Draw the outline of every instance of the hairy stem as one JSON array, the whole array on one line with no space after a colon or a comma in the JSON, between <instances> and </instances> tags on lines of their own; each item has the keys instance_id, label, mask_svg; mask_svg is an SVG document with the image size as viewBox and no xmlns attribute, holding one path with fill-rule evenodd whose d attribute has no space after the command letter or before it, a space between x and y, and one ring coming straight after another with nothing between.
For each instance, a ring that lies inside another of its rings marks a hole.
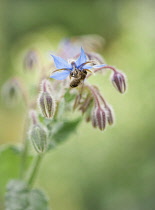
<instances>
[{"instance_id":1,"label":"hairy stem","mask_svg":"<svg viewBox=\"0 0 155 210\"><path fill-rule=\"evenodd\" d=\"M101 67L94 70L94 74L95 73L99 71L102 71L104 69L108 69L114 71L112 72L116 72L116 69L112 66L107 65L102 67ZM87 77L88 78L93 74L88 74Z\"/></svg>"},{"instance_id":2,"label":"hairy stem","mask_svg":"<svg viewBox=\"0 0 155 210\"><path fill-rule=\"evenodd\" d=\"M39 169L39 168L43 155L37 155L34 159L34 160L31 167L29 175L27 179L27 182L30 187L32 187L33 184L36 177L37 173Z\"/></svg>"},{"instance_id":3,"label":"hairy stem","mask_svg":"<svg viewBox=\"0 0 155 210\"><path fill-rule=\"evenodd\" d=\"M99 107L100 109L100 103L97 95L95 90L93 86L87 85L86 86L92 93L94 97L95 103L95 105Z\"/></svg>"}]
</instances>

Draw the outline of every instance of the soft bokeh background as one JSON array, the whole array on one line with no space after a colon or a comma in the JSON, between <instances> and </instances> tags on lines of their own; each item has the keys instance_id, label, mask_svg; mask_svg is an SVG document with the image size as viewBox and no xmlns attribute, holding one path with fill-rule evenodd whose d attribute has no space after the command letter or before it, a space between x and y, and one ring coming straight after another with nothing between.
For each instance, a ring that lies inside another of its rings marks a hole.
<instances>
[{"instance_id":1,"label":"soft bokeh background","mask_svg":"<svg viewBox=\"0 0 155 210\"><path fill-rule=\"evenodd\" d=\"M90 80L93 83L99 85L108 101L113 105L116 116L116 125L107 129L106 132L101 132L92 128L90 124L82 123L79 127L76 134L72 135L68 141L49 153L45 158L36 182L36 187L41 187L46 191L50 200L50 203L54 210L151 210L155 209L155 135L154 131L155 119L154 115L155 97L154 85L155 71L155 27L154 23L155 17L155 5L154 1L147 1L101 0L57 1L22 0L18 1L12 0L6 0L0 2L0 86L11 76L19 75L22 56L24 51L32 46L38 47L43 53L46 60L49 50L55 50L58 43L63 37L87 34L98 34L105 38L106 43L102 53L109 64L114 65L124 71L128 78L128 92L123 96L116 92L109 81L109 73L102 77L96 77ZM11 109L5 108L4 102L1 102L0 119L0 142L2 145L6 143L15 144L21 142L24 117L24 109L22 105ZM0 175L0 180L4 176L8 176L7 172ZM11 156L6 160L11 163Z\"/></svg>"}]
</instances>

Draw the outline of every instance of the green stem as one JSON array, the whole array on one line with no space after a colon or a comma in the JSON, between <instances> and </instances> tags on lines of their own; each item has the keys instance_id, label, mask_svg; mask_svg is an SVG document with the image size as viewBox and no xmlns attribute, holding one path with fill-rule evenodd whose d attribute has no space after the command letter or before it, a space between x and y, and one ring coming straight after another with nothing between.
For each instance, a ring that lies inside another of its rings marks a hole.
<instances>
[{"instance_id":1,"label":"green stem","mask_svg":"<svg viewBox=\"0 0 155 210\"><path fill-rule=\"evenodd\" d=\"M28 146L27 133L28 121L26 117L24 129L23 142L23 148L21 158L21 164L19 177L22 179L23 179L25 170L26 168L27 154L28 150Z\"/></svg>"},{"instance_id":2,"label":"green stem","mask_svg":"<svg viewBox=\"0 0 155 210\"><path fill-rule=\"evenodd\" d=\"M24 176L24 174L26 167L27 154L28 148L28 140L26 139L24 143L24 146L21 159L20 175L21 180Z\"/></svg>"},{"instance_id":3,"label":"green stem","mask_svg":"<svg viewBox=\"0 0 155 210\"><path fill-rule=\"evenodd\" d=\"M29 176L27 180L28 185L31 186L33 185L35 179L40 165L43 155L37 155L34 159L34 161L30 170L30 172Z\"/></svg>"}]
</instances>

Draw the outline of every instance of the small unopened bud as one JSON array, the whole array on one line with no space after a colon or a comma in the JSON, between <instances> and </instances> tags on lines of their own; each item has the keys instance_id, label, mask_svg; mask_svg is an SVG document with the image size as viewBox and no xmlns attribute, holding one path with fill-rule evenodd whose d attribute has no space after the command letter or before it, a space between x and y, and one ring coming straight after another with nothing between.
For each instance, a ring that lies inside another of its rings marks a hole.
<instances>
[{"instance_id":1,"label":"small unopened bud","mask_svg":"<svg viewBox=\"0 0 155 210\"><path fill-rule=\"evenodd\" d=\"M91 122L92 120L92 125L95 129L97 126L96 113L96 112L95 108L92 113Z\"/></svg>"},{"instance_id":2,"label":"small unopened bud","mask_svg":"<svg viewBox=\"0 0 155 210\"><path fill-rule=\"evenodd\" d=\"M93 110L92 119L92 123L93 127L97 127L101 130L104 130L106 126L106 113L103 107L97 107Z\"/></svg>"},{"instance_id":3,"label":"small unopened bud","mask_svg":"<svg viewBox=\"0 0 155 210\"><path fill-rule=\"evenodd\" d=\"M111 81L112 79L112 83L117 90L121 93L124 93L126 90L126 78L124 74L120 72L116 71L112 74Z\"/></svg>"},{"instance_id":4,"label":"small unopened bud","mask_svg":"<svg viewBox=\"0 0 155 210\"><path fill-rule=\"evenodd\" d=\"M90 52L92 53L86 53L87 57L88 55L89 60L95 60L97 63L94 64L101 64L105 63L105 62L103 58L100 54L96 53L92 52L94 53Z\"/></svg>"},{"instance_id":5,"label":"small unopened bud","mask_svg":"<svg viewBox=\"0 0 155 210\"><path fill-rule=\"evenodd\" d=\"M38 55L37 51L32 49L33 50L29 50L25 56L24 59L24 68L27 70L31 70L35 68L38 63Z\"/></svg>"},{"instance_id":6,"label":"small unopened bud","mask_svg":"<svg viewBox=\"0 0 155 210\"><path fill-rule=\"evenodd\" d=\"M107 116L107 120L109 124L110 125L114 124L114 113L112 107L108 105L108 106L105 107Z\"/></svg>"},{"instance_id":7,"label":"small unopened bud","mask_svg":"<svg viewBox=\"0 0 155 210\"><path fill-rule=\"evenodd\" d=\"M46 151L47 147L47 133L46 131L41 125L37 124L33 124L30 130L29 135L31 141L33 145L35 150L39 153L42 153Z\"/></svg>"},{"instance_id":8,"label":"small unopened bud","mask_svg":"<svg viewBox=\"0 0 155 210\"><path fill-rule=\"evenodd\" d=\"M36 111L32 109L32 110L29 111L29 115L32 123L34 125L38 124L38 117Z\"/></svg>"},{"instance_id":9,"label":"small unopened bud","mask_svg":"<svg viewBox=\"0 0 155 210\"><path fill-rule=\"evenodd\" d=\"M1 92L2 98L8 107L12 107L16 105L19 101L19 98L20 100L22 94L21 91L21 87L20 87L21 85L19 81L17 80L19 79L14 78L9 80L3 85Z\"/></svg>"},{"instance_id":10,"label":"small unopened bud","mask_svg":"<svg viewBox=\"0 0 155 210\"><path fill-rule=\"evenodd\" d=\"M42 113L45 117L50 118L54 116L55 110L55 100L51 94L48 90L48 81L46 80L45 79L42 83L42 90L40 94L38 99L38 103Z\"/></svg>"}]
</instances>

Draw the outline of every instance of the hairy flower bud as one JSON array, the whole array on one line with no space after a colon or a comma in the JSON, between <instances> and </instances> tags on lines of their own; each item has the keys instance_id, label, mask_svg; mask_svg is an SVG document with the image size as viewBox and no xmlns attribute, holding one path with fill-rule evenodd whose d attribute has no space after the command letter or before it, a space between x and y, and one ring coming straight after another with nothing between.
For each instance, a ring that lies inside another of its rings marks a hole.
<instances>
[{"instance_id":1,"label":"hairy flower bud","mask_svg":"<svg viewBox=\"0 0 155 210\"><path fill-rule=\"evenodd\" d=\"M33 124L31 129L30 130L29 134L30 138L31 141L33 145L35 150L39 153L42 153L46 151L47 147L47 133L46 131L41 125L37 124Z\"/></svg>"},{"instance_id":2,"label":"hairy flower bud","mask_svg":"<svg viewBox=\"0 0 155 210\"><path fill-rule=\"evenodd\" d=\"M88 55L89 60L93 60L96 61L96 64L101 64L105 63L104 59L103 58L100 54L92 52L90 53L86 53L87 57Z\"/></svg>"},{"instance_id":3,"label":"hairy flower bud","mask_svg":"<svg viewBox=\"0 0 155 210\"><path fill-rule=\"evenodd\" d=\"M36 111L32 109L32 110L29 111L29 116L33 125L39 124L38 123L38 119L37 112Z\"/></svg>"},{"instance_id":4,"label":"hairy flower bud","mask_svg":"<svg viewBox=\"0 0 155 210\"><path fill-rule=\"evenodd\" d=\"M92 120L92 125L95 129L97 126L96 113L96 112L95 108L92 113L91 122Z\"/></svg>"},{"instance_id":5,"label":"hairy flower bud","mask_svg":"<svg viewBox=\"0 0 155 210\"><path fill-rule=\"evenodd\" d=\"M106 126L106 113L103 107L97 107L93 110L92 119L92 123L93 127L97 127L101 130L104 130Z\"/></svg>"},{"instance_id":6,"label":"hairy flower bud","mask_svg":"<svg viewBox=\"0 0 155 210\"><path fill-rule=\"evenodd\" d=\"M11 79L9 79L3 86L1 92L2 97L4 101L8 107L12 107L16 105L19 101L19 98L20 100L22 94L21 91L21 85L19 81L17 80L19 79L13 78Z\"/></svg>"},{"instance_id":7,"label":"hairy flower bud","mask_svg":"<svg viewBox=\"0 0 155 210\"><path fill-rule=\"evenodd\" d=\"M112 83L117 90L121 93L124 93L126 90L126 79L124 74L120 72L116 71L112 74L112 78L111 76Z\"/></svg>"},{"instance_id":8,"label":"hairy flower bud","mask_svg":"<svg viewBox=\"0 0 155 210\"><path fill-rule=\"evenodd\" d=\"M110 125L114 124L114 115L112 107L108 105L108 106L105 107L107 116L107 120L109 124Z\"/></svg>"},{"instance_id":9,"label":"hairy flower bud","mask_svg":"<svg viewBox=\"0 0 155 210\"><path fill-rule=\"evenodd\" d=\"M48 90L47 85L48 81L44 80L42 84L42 90L40 94L38 99L38 103L40 107L42 113L45 117L50 118L54 116L55 110L55 101L53 97Z\"/></svg>"},{"instance_id":10,"label":"hairy flower bud","mask_svg":"<svg viewBox=\"0 0 155 210\"><path fill-rule=\"evenodd\" d=\"M29 50L25 56L24 58L24 62L23 65L24 63L24 68L27 70L31 70L35 68L38 63L38 54L36 50L32 49L33 50Z\"/></svg>"}]
</instances>

